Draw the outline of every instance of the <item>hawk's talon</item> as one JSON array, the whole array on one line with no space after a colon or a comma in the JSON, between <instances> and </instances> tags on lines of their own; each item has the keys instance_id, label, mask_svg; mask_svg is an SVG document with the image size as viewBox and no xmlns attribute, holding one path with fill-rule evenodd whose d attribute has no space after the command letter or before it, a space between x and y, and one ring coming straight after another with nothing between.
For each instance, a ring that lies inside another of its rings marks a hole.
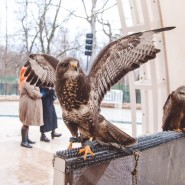
<instances>
[{"instance_id":1,"label":"hawk's talon","mask_svg":"<svg viewBox=\"0 0 185 185\"><path fill-rule=\"evenodd\" d=\"M92 152L90 146L87 145L85 148L79 150L79 154L84 153L84 160L86 160L87 156L87 154L91 154L93 158L95 154Z\"/></svg>"},{"instance_id":2,"label":"hawk's talon","mask_svg":"<svg viewBox=\"0 0 185 185\"><path fill-rule=\"evenodd\" d=\"M73 142L70 141L68 147L69 150L73 149L72 148Z\"/></svg>"},{"instance_id":3,"label":"hawk's talon","mask_svg":"<svg viewBox=\"0 0 185 185\"><path fill-rule=\"evenodd\" d=\"M185 132L185 128L177 128L179 129L175 129L173 130L179 133Z\"/></svg>"},{"instance_id":4,"label":"hawk's talon","mask_svg":"<svg viewBox=\"0 0 185 185\"><path fill-rule=\"evenodd\" d=\"M179 128L173 130L177 132L180 133L183 131Z\"/></svg>"},{"instance_id":5,"label":"hawk's talon","mask_svg":"<svg viewBox=\"0 0 185 185\"><path fill-rule=\"evenodd\" d=\"M185 128L181 128L181 131L184 132L185 132Z\"/></svg>"}]
</instances>

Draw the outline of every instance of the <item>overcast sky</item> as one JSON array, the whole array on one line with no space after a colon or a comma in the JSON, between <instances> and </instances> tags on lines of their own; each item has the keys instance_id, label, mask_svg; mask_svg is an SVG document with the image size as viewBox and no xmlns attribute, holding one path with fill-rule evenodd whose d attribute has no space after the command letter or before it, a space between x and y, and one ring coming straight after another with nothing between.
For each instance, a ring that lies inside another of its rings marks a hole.
<instances>
[{"instance_id":1,"label":"overcast sky","mask_svg":"<svg viewBox=\"0 0 185 185\"><path fill-rule=\"evenodd\" d=\"M7 20L8 26L7 24L9 34L13 33L18 26L17 22L17 18L16 11L19 11L16 2L16 0L7 0ZM62 2L62 6L67 9L74 10L75 10L76 14L80 15L84 15L84 12L81 0L72 0L74 1L67 0L63 0ZM112 26L116 28L120 27L119 15L118 14L117 8L115 5L115 7L105 13L106 19L108 19L113 24ZM6 27L5 25L6 21L6 0L0 0L0 33L5 33ZM82 19L79 19L79 21L70 21L70 24L71 30L79 29L79 28L85 25ZM61 9L60 13L64 15L66 13L67 15L67 11L64 10L66 9ZM115 0L112 0L112 2L115 2ZM89 8L90 6L92 4L89 4ZM87 32L89 31L87 27ZM92 2L90 1L89 1L90 3Z\"/></svg>"}]
</instances>

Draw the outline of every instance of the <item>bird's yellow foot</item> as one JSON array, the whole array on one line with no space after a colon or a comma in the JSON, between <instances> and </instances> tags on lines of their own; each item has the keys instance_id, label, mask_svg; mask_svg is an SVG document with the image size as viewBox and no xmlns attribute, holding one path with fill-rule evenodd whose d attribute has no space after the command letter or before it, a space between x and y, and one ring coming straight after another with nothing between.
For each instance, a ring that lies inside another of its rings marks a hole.
<instances>
[{"instance_id":1,"label":"bird's yellow foot","mask_svg":"<svg viewBox=\"0 0 185 185\"><path fill-rule=\"evenodd\" d=\"M69 142L68 148L69 150L73 148L72 147L73 142Z\"/></svg>"},{"instance_id":2,"label":"bird's yellow foot","mask_svg":"<svg viewBox=\"0 0 185 185\"><path fill-rule=\"evenodd\" d=\"M91 150L90 147L91 146L87 146L84 148L79 150L79 154L84 153L84 159L85 161L88 153L92 155L93 158L94 154Z\"/></svg>"},{"instance_id":3,"label":"bird's yellow foot","mask_svg":"<svg viewBox=\"0 0 185 185\"><path fill-rule=\"evenodd\" d=\"M179 133L183 131L179 128L175 129L174 130L174 131L179 132Z\"/></svg>"},{"instance_id":4,"label":"bird's yellow foot","mask_svg":"<svg viewBox=\"0 0 185 185\"><path fill-rule=\"evenodd\" d=\"M185 132L185 128L177 128L179 129L174 129L174 131L181 133L181 132Z\"/></svg>"}]
</instances>

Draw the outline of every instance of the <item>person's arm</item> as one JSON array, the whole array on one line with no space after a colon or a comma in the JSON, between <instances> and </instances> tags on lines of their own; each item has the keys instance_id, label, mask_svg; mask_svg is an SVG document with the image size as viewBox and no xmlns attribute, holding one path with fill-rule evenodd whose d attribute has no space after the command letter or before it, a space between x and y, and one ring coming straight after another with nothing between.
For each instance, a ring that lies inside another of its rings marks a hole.
<instances>
[{"instance_id":1,"label":"person's arm","mask_svg":"<svg viewBox=\"0 0 185 185\"><path fill-rule=\"evenodd\" d=\"M38 99L42 97L42 94L40 93L41 92L36 89L35 88L35 87L26 82L25 82L24 86L27 92L28 96L29 96L33 99Z\"/></svg>"},{"instance_id":2,"label":"person's arm","mask_svg":"<svg viewBox=\"0 0 185 185\"><path fill-rule=\"evenodd\" d=\"M43 95L42 99L43 98L47 98L53 96L55 96L54 89L40 88L40 91Z\"/></svg>"}]
</instances>

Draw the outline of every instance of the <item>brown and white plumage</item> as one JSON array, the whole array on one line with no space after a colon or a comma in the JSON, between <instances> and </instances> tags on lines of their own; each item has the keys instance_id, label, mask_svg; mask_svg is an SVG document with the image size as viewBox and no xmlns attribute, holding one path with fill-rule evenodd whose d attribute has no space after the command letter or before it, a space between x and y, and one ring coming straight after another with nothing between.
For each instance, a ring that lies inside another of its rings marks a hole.
<instances>
[{"instance_id":1,"label":"brown and white plumage","mask_svg":"<svg viewBox=\"0 0 185 185\"><path fill-rule=\"evenodd\" d=\"M168 97L163 108L163 123L162 127L163 131L174 130L181 131L185 131L185 86L181 86L178 88L168 96Z\"/></svg>"},{"instance_id":2,"label":"brown and white plumage","mask_svg":"<svg viewBox=\"0 0 185 185\"><path fill-rule=\"evenodd\" d=\"M148 60L155 59L156 55L160 50L155 47L153 39L155 34L160 32L172 29L175 27L165 28L159 29L143 32L136 33L122 38L115 41L107 45L99 54L95 60L90 72L88 76L93 86L94 91L97 92L98 100L97 98L98 105L102 101L103 97L110 88L112 86L117 82L130 71L131 71L137 68L142 64L147 62Z\"/></svg>"},{"instance_id":3,"label":"brown and white plumage","mask_svg":"<svg viewBox=\"0 0 185 185\"><path fill-rule=\"evenodd\" d=\"M57 59L49 55L44 54L40 55L36 54L32 54L29 56L29 60L26 62L25 67L27 67L27 69L25 73L25 76L29 75L27 81L28 82L32 85L36 84L36 86L42 86L49 87L53 87L56 80L56 75L55 71L57 66L59 62Z\"/></svg>"},{"instance_id":4,"label":"brown and white plumage","mask_svg":"<svg viewBox=\"0 0 185 185\"><path fill-rule=\"evenodd\" d=\"M48 55L40 54L31 55L26 65L30 68L26 75L30 77L30 81L42 86L47 84L47 86L56 84L56 92L63 111L63 115L64 121L73 136L77 136L78 131L84 135L85 137L97 140L102 145L112 145L117 147L130 145L134 143L135 139L119 129L104 118L100 113L100 104L107 91L125 75L129 72L137 68L142 64L156 57L156 55L160 50L155 48L153 38L156 33L173 29L175 27L168 27L159 29L136 33L117 40L107 45L99 54L95 60L93 65L88 75L85 75L79 65L79 61L74 58L66 58L60 62L56 59ZM37 82L34 81L38 78ZM38 69L36 64L38 64Z\"/></svg>"}]
</instances>

